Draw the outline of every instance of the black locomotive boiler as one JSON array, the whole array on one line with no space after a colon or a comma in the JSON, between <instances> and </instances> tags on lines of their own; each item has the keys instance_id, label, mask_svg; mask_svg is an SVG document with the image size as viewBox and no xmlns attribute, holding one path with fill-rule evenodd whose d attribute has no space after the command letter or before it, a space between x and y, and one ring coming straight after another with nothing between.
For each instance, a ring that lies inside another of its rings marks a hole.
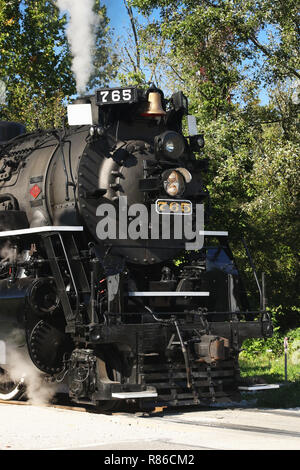
<instances>
[{"instance_id":1,"label":"black locomotive boiler","mask_svg":"<svg viewBox=\"0 0 300 470\"><path fill-rule=\"evenodd\" d=\"M16 123L0 122L0 340L7 353L0 361L0 399L16 398L25 392L26 376L10 377L10 351L16 349L39 371L47 382L63 384L73 402L89 404L108 409L125 400L175 405L204 404L233 397L239 381L238 356L243 340L250 337L265 337L272 334L272 326L261 294L261 304L257 312L249 312L245 291L224 231L201 231L204 243L190 250L186 236L179 237L175 225L188 220L197 239L197 207L204 207L207 221L209 196L201 178L206 163L195 156L205 142L195 129L195 120L188 115L190 136L184 137L182 120L188 113L187 99L180 91L167 100L155 86L145 90L129 87L98 90L95 95L80 99L69 108L69 127L26 134L24 127ZM132 206L147 209L140 220L132 210ZM131 222L135 233L151 232L146 237L129 235Z\"/></svg>"}]
</instances>

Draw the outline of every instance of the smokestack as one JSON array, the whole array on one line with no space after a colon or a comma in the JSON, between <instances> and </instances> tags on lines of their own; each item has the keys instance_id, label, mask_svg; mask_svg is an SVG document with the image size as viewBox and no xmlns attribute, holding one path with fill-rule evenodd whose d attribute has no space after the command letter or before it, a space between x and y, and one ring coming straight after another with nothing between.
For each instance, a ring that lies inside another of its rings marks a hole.
<instances>
[{"instance_id":1,"label":"smokestack","mask_svg":"<svg viewBox=\"0 0 300 470\"><path fill-rule=\"evenodd\" d=\"M67 36L73 58L72 69L75 75L77 91L78 94L84 94L90 77L93 71L93 50L95 46L95 31L100 20L93 10L94 4L94 0L57 0L57 5L61 12L62 13L68 11L70 17L67 29Z\"/></svg>"}]
</instances>

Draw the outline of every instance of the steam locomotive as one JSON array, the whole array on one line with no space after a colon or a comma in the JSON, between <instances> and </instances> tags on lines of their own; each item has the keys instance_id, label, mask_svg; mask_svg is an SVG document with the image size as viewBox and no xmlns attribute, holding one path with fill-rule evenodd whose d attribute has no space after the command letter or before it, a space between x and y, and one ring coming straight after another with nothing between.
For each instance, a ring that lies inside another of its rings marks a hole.
<instances>
[{"instance_id":1,"label":"steam locomotive","mask_svg":"<svg viewBox=\"0 0 300 470\"><path fill-rule=\"evenodd\" d=\"M48 383L63 385L72 401L110 410L124 400L134 400L142 406L158 403L173 405L201 405L231 398L236 393L239 381L238 357L242 342L248 337L266 337L272 335L272 324L265 307L264 289L259 285L261 297L260 308L250 312L245 289L229 245L227 231L204 231L203 221L207 222L209 215L209 194L203 182L206 161L198 157L205 139L197 130L195 120L188 112L188 100L182 92L175 93L167 100L162 91L153 86L146 90L134 87L98 89L94 95L81 98L68 107L69 126L58 129L28 133L20 123L0 122L0 341L5 354L0 352L0 398L7 400L26 394L26 372L17 377L10 375L11 352L16 350L40 372ZM188 137L184 136L182 124L187 121L188 125Z\"/></svg>"}]
</instances>

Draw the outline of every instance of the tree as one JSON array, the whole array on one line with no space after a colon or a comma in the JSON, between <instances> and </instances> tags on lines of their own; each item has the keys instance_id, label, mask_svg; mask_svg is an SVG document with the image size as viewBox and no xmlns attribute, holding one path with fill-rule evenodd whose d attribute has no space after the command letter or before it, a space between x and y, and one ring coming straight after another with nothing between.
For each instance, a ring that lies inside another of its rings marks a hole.
<instances>
[{"instance_id":1,"label":"tree","mask_svg":"<svg viewBox=\"0 0 300 470\"><path fill-rule=\"evenodd\" d=\"M6 85L6 105L1 108L0 118L19 121L24 123L29 131L38 125L43 128L55 126L60 126L65 115L66 103L71 95L76 93L75 82L71 67L72 58L66 36L65 29L68 19L66 14L61 15L54 1L48 0L37 1L31 0L0 0L0 80ZM101 83L106 83L111 74L112 64L109 60L109 52L106 47L106 42L108 33L106 11L104 7L100 7L99 2L95 2L95 9L102 18L97 31L97 46L101 46L101 51L95 50L95 74L91 79L90 86L97 86Z\"/></svg>"},{"instance_id":2,"label":"tree","mask_svg":"<svg viewBox=\"0 0 300 470\"><path fill-rule=\"evenodd\" d=\"M108 85L116 77L118 70L120 61L116 50L116 46L113 42L113 38L109 26L109 20L107 16L107 11L105 6L100 6L99 0L95 0L94 11L99 17L99 22L95 34L95 49L93 53L93 59L94 71L90 78L88 85L88 90L91 91L98 87Z\"/></svg>"},{"instance_id":3,"label":"tree","mask_svg":"<svg viewBox=\"0 0 300 470\"><path fill-rule=\"evenodd\" d=\"M117 77L122 85L126 86L129 84L133 85L146 86L153 83L162 87L168 83L168 67L166 62L167 56L167 47L166 40L162 37L158 35L150 27L152 23L148 20L148 28L146 28L139 23L137 16L127 0L123 0L129 18L130 26L125 35L120 41L122 45L119 47L120 69Z\"/></svg>"},{"instance_id":4,"label":"tree","mask_svg":"<svg viewBox=\"0 0 300 470\"><path fill-rule=\"evenodd\" d=\"M299 80L299 29L297 4L293 1L267 0L132 0L131 4L147 15L155 8L159 8L159 15L149 28L169 42L170 51L169 58L175 77L190 99L190 112L197 116L199 128L205 132L206 145L202 155L210 161L210 169L206 177L206 183L210 191L214 212L211 228L222 229L226 227L230 233L235 254L247 274L245 252L238 240L242 234L247 240L259 271L266 271L268 278L268 296L270 305L277 311L280 304L286 312L281 321L285 328L289 322L299 322L299 310L296 318L294 305L300 305L297 284L300 275L299 248L299 96L295 96L295 81ZM263 87L269 87L269 103L261 106L259 94Z\"/></svg>"},{"instance_id":5,"label":"tree","mask_svg":"<svg viewBox=\"0 0 300 470\"><path fill-rule=\"evenodd\" d=\"M7 94L7 105L2 111L1 119L10 119L21 120L30 128L34 127L36 117L43 124L50 120L55 121L55 113L51 112L55 107L56 100L61 101L63 97L74 92L74 83L70 70L70 59L65 41L63 29L65 24L65 18L59 18L57 10L50 1L40 2L11 0L1 4L0 63L0 77L6 86ZM48 115L44 119L44 113Z\"/></svg>"},{"instance_id":6,"label":"tree","mask_svg":"<svg viewBox=\"0 0 300 470\"><path fill-rule=\"evenodd\" d=\"M171 51L179 67L178 74L184 81L193 79L193 85L189 88L198 90L195 99L206 101L209 109L214 108L215 113L227 108L227 104L231 99L232 92L244 78L249 78L250 73L258 84L270 84L290 77L299 78L299 27L297 2L290 0L283 2L279 0L184 0L131 0L131 4L148 14L155 8L160 8L160 18L152 24L160 34L171 42Z\"/></svg>"}]
</instances>

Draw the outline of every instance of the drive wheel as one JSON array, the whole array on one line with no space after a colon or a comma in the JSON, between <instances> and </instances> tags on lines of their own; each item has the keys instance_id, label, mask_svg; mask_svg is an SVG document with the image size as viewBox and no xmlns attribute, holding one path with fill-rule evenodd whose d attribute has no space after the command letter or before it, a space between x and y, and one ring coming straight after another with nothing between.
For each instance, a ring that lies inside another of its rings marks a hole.
<instances>
[{"instance_id":1,"label":"drive wheel","mask_svg":"<svg viewBox=\"0 0 300 470\"><path fill-rule=\"evenodd\" d=\"M0 368L0 400L8 401L11 400L17 400L24 394L25 388L24 381L24 377L17 381L13 381L9 375L4 369Z\"/></svg>"}]
</instances>

